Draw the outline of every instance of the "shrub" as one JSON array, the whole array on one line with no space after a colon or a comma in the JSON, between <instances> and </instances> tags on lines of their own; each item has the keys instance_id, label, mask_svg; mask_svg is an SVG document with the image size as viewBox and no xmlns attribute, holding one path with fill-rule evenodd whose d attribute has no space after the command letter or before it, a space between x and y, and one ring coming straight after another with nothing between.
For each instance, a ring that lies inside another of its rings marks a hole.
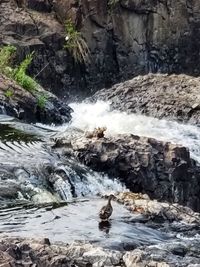
<instances>
[{"instance_id":1,"label":"shrub","mask_svg":"<svg viewBox=\"0 0 200 267\"><path fill-rule=\"evenodd\" d=\"M66 43L64 47L68 49L68 50L72 55L76 62L86 62L89 60L89 56L90 52L88 46L86 42L83 38L80 32L77 31L74 25L71 20L67 20L65 24L65 30L67 35L66 38Z\"/></svg>"},{"instance_id":2,"label":"shrub","mask_svg":"<svg viewBox=\"0 0 200 267\"><path fill-rule=\"evenodd\" d=\"M8 88L4 94L6 98L7 96L8 99L12 98L12 97L14 94L13 90L10 88Z\"/></svg>"},{"instance_id":3,"label":"shrub","mask_svg":"<svg viewBox=\"0 0 200 267\"><path fill-rule=\"evenodd\" d=\"M30 53L32 54L28 54L24 60L22 61L20 65L13 70L13 75L12 75L14 80L21 86L28 91L32 92L36 90L38 85L36 81L32 78L26 74L27 69L30 64L31 64L33 58L33 54L35 53Z\"/></svg>"},{"instance_id":4,"label":"shrub","mask_svg":"<svg viewBox=\"0 0 200 267\"><path fill-rule=\"evenodd\" d=\"M16 49L14 46L8 45L9 46L5 46L1 48L0 49L0 73L5 74L3 75L10 76L12 74L12 70L11 66L13 57L15 53Z\"/></svg>"},{"instance_id":5,"label":"shrub","mask_svg":"<svg viewBox=\"0 0 200 267\"><path fill-rule=\"evenodd\" d=\"M37 104L40 109L44 109L47 101L48 99L48 97L46 95L42 94L40 95L38 95L37 98Z\"/></svg>"},{"instance_id":6,"label":"shrub","mask_svg":"<svg viewBox=\"0 0 200 267\"><path fill-rule=\"evenodd\" d=\"M117 5L120 1L121 0L109 0L108 2L108 6L110 10L113 10Z\"/></svg>"}]
</instances>

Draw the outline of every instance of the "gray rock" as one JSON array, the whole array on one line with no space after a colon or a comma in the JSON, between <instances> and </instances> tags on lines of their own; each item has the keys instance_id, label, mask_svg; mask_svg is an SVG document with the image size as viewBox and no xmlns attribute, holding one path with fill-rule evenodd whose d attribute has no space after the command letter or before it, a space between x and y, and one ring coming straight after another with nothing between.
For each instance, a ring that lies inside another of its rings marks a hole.
<instances>
[{"instance_id":1,"label":"gray rock","mask_svg":"<svg viewBox=\"0 0 200 267\"><path fill-rule=\"evenodd\" d=\"M183 73L194 75L200 75L199 61L200 45L199 29L200 21L199 9L200 5L198 0L157 1L153 0L146 1L130 0L113 1L114 4L108 5L108 0L95 0L91 1L85 0L78 1L72 0L55 1L37 0L26 0L22 8L17 8L16 1L3 0L0 4L0 44L10 43L18 46L18 61L22 59L26 53L35 50L36 56L30 70L31 74L37 75L43 67L47 66L37 77L44 87L67 99L72 97L72 94L78 94L83 97L93 91L104 87L108 88L114 83L126 80L138 75L150 72ZM82 34L87 43L90 50L90 60L85 64L75 64L70 52L63 48L65 40L64 22L70 18L74 22L77 28Z\"/></svg>"},{"instance_id":2,"label":"gray rock","mask_svg":"<svg viewBox=\"0 0 200 267\"><path fill-rule=\"evenodd\" d=\"M151 198L155 198L161 200L166 200L172 202L177 202L181 204L186 205L196 210L200 210L200 203L198 195L200 190L199 185L199 178L200 172L199 167L195 166L195 161L191 159L188 149L184 147L166 142L157 141L156 139L142 137L131 135L116 135L118 136L97 139L95 138L89 139L85 137L78 138L71 141L71 148L63 146L63 153L71 153L77 157L80 161L94 170L104 172L113 177L117 177L133 192L138 192L147 193Z\"/></svg>"},{"instance_id":3,"label":"gray rock","mask_svg":"<svg viewBox=\"0 0 200 267\"><path fill-rule=\"evenodd\" d=\"M172 75L152 74L143 76L139 76L131 80L116 85L109 89L103 89L98 92L92 97L87 100L92 101L101 100L110 102L113 109L115 109L129 113L145 114L151 116L159 118L168 118L184 122L188 122L192 124L200 124L200 112L199 105L200 99L199 95L200 87L200 79L184 75Z\"/></svg>"}]
</instances>

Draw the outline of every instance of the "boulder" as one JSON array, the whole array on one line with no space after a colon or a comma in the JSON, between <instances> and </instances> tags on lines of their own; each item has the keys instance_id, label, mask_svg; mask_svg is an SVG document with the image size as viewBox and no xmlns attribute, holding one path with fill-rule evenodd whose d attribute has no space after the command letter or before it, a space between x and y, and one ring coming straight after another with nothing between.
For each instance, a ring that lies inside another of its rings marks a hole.
<instances>
[{"instance_id":1,"label":"boulder","mask_svg":"<svg viewBox=\"0 0 200 267\"><path fill-rule=\"evenodd\" d=\"M92 97L87 100L94 101L101 100L110 102L112 108L129 113L137 113L159 118L168 118L184 122L188 122L192 124L200 124L200 79L185 75L174 75L152 74L143 76L139 76L125 82L117 84L108 90L107 89L103 89L98 92Z\"/></svg>"},{"instance_id":2,"label":"boulder","mask_svg":"<svg viewBox=\"0 0 200 267\"><path fill-rule=\"evenodd\" d=\"M118 178L133 192L139 192L146 193L152 198L162 200L166 200L170 202L177 202L181 204L186 205L196 210L200 210L200 201L199 197L200 187L199 182L200 172L199 167L196 166L195 161L190 158L190 154L187 148L167 142L162 142L151 138L141 137L133 135L116 135L118 136L89 139L85 137L78 138L71 140L71 148L69 144L63 147L63 153L69 155L69 151L74 155L83 163L95 171L104 172L110 176Z\"/></svg>"},{"instance_id":3,"label":"boulder","mask_svg":"<svg viewBox=\"0 0 200 267\"><path fill-rule=\"evenodd\" d=\"M30 93L30 92L17 85L14 81L0 74L0 106L1 104L0 114L6 114L23 120L27 122L33 122L51 123L60 124L65 122L69 122L71 118L71 114L72 109L65 104L54 95L52 93L48 92L41 88L40 88L39 92L34 92ZM43 107L38 104L38 98L37 94L41 94L47 96ZM9 94L6 93L9 92Z\"/></svg>"}]
</instances>

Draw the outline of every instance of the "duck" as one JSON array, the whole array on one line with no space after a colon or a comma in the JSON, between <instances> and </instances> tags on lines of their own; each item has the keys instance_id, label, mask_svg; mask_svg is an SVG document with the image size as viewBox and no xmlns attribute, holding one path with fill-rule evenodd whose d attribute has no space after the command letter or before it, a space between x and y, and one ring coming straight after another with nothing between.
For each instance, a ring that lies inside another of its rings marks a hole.
<instances>
[{"instance_id":1,"label":"duck","mask_svg":"<svg viewBox=\"0 0 200 267\"><path fill-rule=\"evenodd\" d=\"M111 204L111 200L115 198L114 195L110 195L108 199L108 201L107 205L103 206L100 211L99 214L99 218L100 216L101 221L108 221L109 217L112 215L113 209L112 205Z\"/></svg>"}]
</instances>

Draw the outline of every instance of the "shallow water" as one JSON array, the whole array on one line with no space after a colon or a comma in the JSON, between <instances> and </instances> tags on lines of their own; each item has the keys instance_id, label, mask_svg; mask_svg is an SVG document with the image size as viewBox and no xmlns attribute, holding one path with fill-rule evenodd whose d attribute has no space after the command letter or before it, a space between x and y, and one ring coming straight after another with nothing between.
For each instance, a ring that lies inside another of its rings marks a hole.
<instances>
[{"instance_id":1,"label":"shallow water","mask_svg":"<svg viewBox=\"0 0 200 267\"><path fill-rule=\"evenodd\" d=\"M103 199L93 199L91 200L72 203L67 206L60 207L56 209L50 207L25 209L24 208L0 210L0 231L5 234L23 237L48 237L51 241L69 243L73 240L80 241L89 241L106 248L110 248L120 250L128 250L143 245L157 244L164 242L172 241L172 237L169 235L160 231L147 227L139 221L145 220L139 214L131 215L126 208L119 204L114 202L113 205L113 213L109 223L100 223L98 216L98 212L100 209L107 201Z\"/></svg>"},{"instance_id":2,"label":"shallow water","mask_svg":"<svg viewBox=\"0 0 200 267\"><path fill-rule=\"evenodd\" d=\"M200 162L200 132L198 127L153 118L134 114L128 114L111 110L109 104L104 102L99 102L95 104L70 104L74 110L71 123L60 126L33 125L20 122L4 115L0 116L0 127L7 130L0 134L0 187L7 184L8 188L17 188L19 194L14 198L3 198L0 191L0 231L4 234L8 234L13 236L48 237L53 241L68 243L74 240L89 241L104 247L122 250L128 250L139 246L172 242L175 238L161 231L146 226L144 218L137 214L132 215L121 205L113 202L114 210L111 220L108 224L99 224L98 212L105 203L104 199L94 199L93 196L108 194L126 190L118 180L111 180L108 176L94 172L79 163L74 159L68 159L57 154L49 146L51 138L70 136L74 131L78 136L87 130L92 130L96 127L107 126L106 136L121 133L131 133L137 135L151 137L184 145L188 147L193 158ZM50 206L39 208L38 203L59 202L72 200L75 198L87 197L89 201L83 202L79 201L71 204L54 208ZM20 202L32 203L32 207L16 206ZM46 170L52 169L51 174Z\"/></svg>"}]
</instances>

